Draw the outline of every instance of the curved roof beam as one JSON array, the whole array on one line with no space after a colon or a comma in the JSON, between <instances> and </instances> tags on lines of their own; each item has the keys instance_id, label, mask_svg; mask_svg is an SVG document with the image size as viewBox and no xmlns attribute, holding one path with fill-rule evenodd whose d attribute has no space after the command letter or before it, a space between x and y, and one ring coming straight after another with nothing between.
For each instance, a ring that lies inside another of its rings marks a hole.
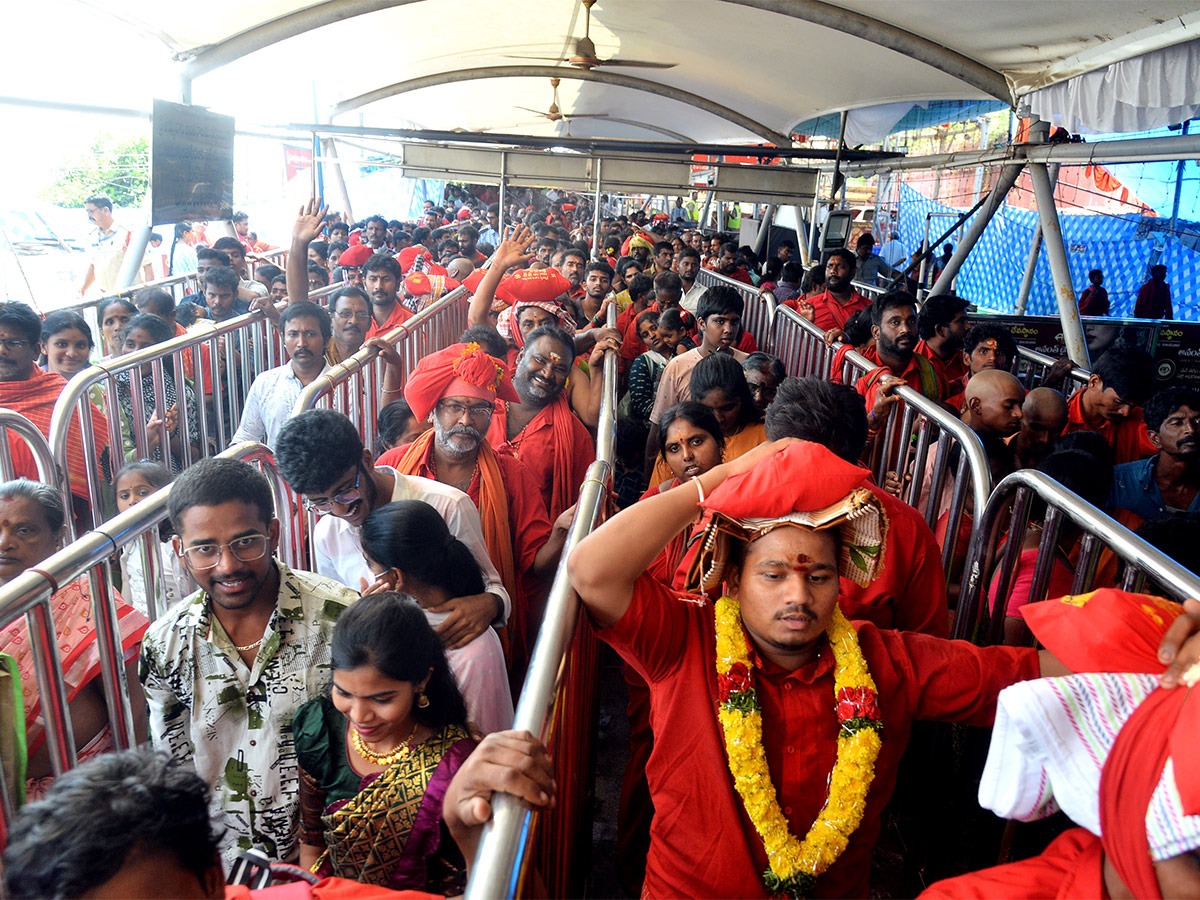
<instances>
[{"instance_id":1,"label":"curved roof beam","mask_svg":"<svg viewBox=\"0 0 1200 900\"><path fill-rule=\"evenodd\" d=\"M688 136L659 126L636 120L611 116L607 116L604 121L623 124L667 136L681 143L692 144L704 143ZM499 131L499 128L490 128L482 132ZM570 114L566 114L566 118L571 118Z\"/></svg>"},{"instance_id":2,"label":"curved roof beam","mask_svg":"<svg viewBox=\"0 0 1200 900\"><path fill-rule=\"evenodd\" d=\"M176 60L187 60L181 76L185 85L198 77L256 51L278 42L339 21L374 12L415 3L423 0L328 0L255 26L219 42L186 54L177 55Z\"/></svg>"},{"instance_id":3,"label":"curved roof beam","mask_svg":"<svg viewBox=\"0 0 1200 900\"><path fill-rule=\"evenodd\" d=\"M843 32L897 52L943 72L1009 104L1014 104L1013 91L1005 75L943 45L883 21L819 0L721 0L725 2L799 19Z\"/></svg>"},{"instance_id":4,"label":"curved roof beam","mask_svg":"<svg viewBox=\"0 0 1200 900\"><path fill-rule=\"evenodd\" d=\"M379 88L334 104L330 117L335 117L363 106L405 93L446 84L496 78L529 77L554 77L595 82L653 94L691 106L730 122L778 146L791 148L792 142L789 137L735 111L698 95L667 85L639 78L613 73L556 66L527 66L523 65L474 68L429 75Z\"/></svg>"}]
</instances>

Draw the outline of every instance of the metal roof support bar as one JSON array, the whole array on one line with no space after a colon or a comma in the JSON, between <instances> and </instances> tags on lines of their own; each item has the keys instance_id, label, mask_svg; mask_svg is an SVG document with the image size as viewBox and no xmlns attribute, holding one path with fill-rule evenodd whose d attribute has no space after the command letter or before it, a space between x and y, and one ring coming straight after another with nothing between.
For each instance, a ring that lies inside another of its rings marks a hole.
<instances>
[{"instance_id":1,"label":"metal roof support bar","mask_svg":"<svg viewBox=\"0 0 1200 900\"><path fill-rule=\"evenodd\" d=\"M1016 305L1016 315L1025 315L1040 252L1042 241L1042 232L1040 220L1034 224L1028 257ZM1049 167L1049 171L1052 188L1057 182L1060 165L1055 163Z\"/></svg>"},{"instance_id":2,"label":"metal roof support bar","mask_svg":"<svg viewBox=\"0 0 1200 900\"><path fill-rule=\"evenodd\" d=\"M996 182L979 212L966 231L928 296L934 296L948 293L958 271L1015 182L1023 167L1019 166L1002 167Z\"/></svg>"},{"instance_id":3,"label":"metal roof support bar","mask_svg":"<svg viewBox=\"0 0 1200 900\"><path fill-rule=\"evenodd\" d=\"M1054 191L1046 165L1031 163L1029 167L1048 258L1050 264L1063 330L1064 341L1069 357L1076 365L1086 369L1092 369L1086 340L1083 331L1054 197Z\"/></svg>"},{"instance_id":4,"label":"metal roof support bar","mask_svg":"<svg viewBox=\"0 0 1200 900\"><path fill-rule=\"evenodd\" d=\"M724 0L728 2L806 21L858 37L916 60L962 81L993 97L1008 103L1014 103L1012 91L1004 75L964 55L928 39L885 22L821 0Z\"/></svg>"},{"instance_id":5,"label":"metal roof support bar","mask_svg":"<svg viewBox=\"0 0 1200 900\"><path fill-rule=\"evenodd\" d=\"M667 85L645 79L607 72L558 66L526 66L522 65L465 69L425 76L379 88L335 104L331 111L333 117L400 94L446 84L495 78L532 77L541 78L562 78L595 82L652 94L683 103L735 124L749 132L781 147L792 147L792 142L788 136L731 109L698 95Z\"/></svg>"},{"instance_id":6,"label":"metal roof support bar","mask_svg":"<svg viewBox=\"0 0 1200 900\"><path fill-rule=\"evenodd\" d=\"M593 260L604 260L604 252L600 245L601 201L602 179L602 159L596 158L596 176L593 215L593 229L592 252Z\"/></svg>"}]
</instances>

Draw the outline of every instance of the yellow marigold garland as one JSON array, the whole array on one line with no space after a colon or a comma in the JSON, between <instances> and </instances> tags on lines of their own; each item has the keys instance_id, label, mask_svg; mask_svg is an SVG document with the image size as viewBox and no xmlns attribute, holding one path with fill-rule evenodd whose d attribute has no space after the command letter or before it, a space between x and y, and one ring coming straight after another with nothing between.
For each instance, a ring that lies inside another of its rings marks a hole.
<instances>
[{"instance_id":1,"label":"yellow marigold garland","mask_svg":"<svg viewBox=\"0 0 1200 900\"><path fill-rule=\"evenodd\" d=\"M840 725L837 758L830 776L828 799L802 842L791 834L770 776L762 741L762 715L755 691L752 666L738 602L723 596L715 605L716 657L719 698L718 717L723 731L729 768L746 811L763 841L770 865L762 877L769 892L796 897L809 896L818 878L837 860L861 822L881 745L882 726L876 689L853 627L837 608L826 631L835 659L835 707Z\"/></svg>"}]
</instances>

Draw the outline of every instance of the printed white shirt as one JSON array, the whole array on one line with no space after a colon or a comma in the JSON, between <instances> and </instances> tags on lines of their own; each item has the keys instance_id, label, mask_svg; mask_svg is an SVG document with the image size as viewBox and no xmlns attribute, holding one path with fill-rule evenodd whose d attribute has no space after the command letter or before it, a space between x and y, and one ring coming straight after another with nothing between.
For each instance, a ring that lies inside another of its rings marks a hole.
<instances>
[{"instance_id":1,"label":"printed white shirt","mask_svg":"<svg viewBox=\"0 0 1200 900\"><path fill-rule=\"evenodd\" d=\"M258 441L273 449L276 438L285 423L292 417L296 402L305 387L295 375L292 365L288 362L281 366L264 371L255 378L247 395L240 422L230 442L232 446L244 441ZM322 369L322 375L329 367L327 362Z\"/></svg>"},{"instance_id":2,"label":"printed white shirt","mask_svg":"<svg viewBox=\"0 0 1200 900\"><path fill-rule=\"evenodd\" d=\"M211 807L214 823L226 830L219 846L226 872L240 853L253 847L262 850L271 860L295 861L298 856L299 778L291 722L299 706L329 690L332 678L330 642L338 615L356 601L359 594L332 580L312 573L293 570L275 560L280 576L278 599L252 667L248 667L211 611L207 594L200 590L151 625L143 641L140 674L148 700L151 743L193 769L214 790Z\"/></svg>"},{"instance_id":3,"label":"printed white shirt","mask_svg":"<svg viewBox=\"0 0 1200 900\"><path fill-rule=\"evenodd\" d=\"M396 481L390 501L418 500L433 506L446 522L451 534L464 543L481 566L486 591L500 597L503 605L502 624L507 621L511 608L511 601L489 556L477 508L464 492L431 479L401 474L389 467L382 466ZM369 583L374 580L362 550L360 529L333 515L324 515L318 521L313 531L316 571L358 591L363 578Z\"/></svg>"}]
</instances>

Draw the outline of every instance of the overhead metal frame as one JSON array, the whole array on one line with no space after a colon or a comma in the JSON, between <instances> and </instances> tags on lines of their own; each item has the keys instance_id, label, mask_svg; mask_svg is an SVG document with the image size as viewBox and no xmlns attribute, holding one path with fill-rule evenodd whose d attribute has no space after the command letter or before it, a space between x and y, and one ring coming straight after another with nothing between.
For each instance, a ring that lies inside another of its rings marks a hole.
<instances>
[{"instance_id":1,"label":"overhead metal frame","mask_svg":"<svg viewBox=\"0 0 1200 900\"><path fill-rule=\"evenodd\" d=\"M605 84L651 94L685 104L730 122L763 139L782 147L793 146L790 137L738 112L699 95L651 80L603 71L580 69L568 66L515 65L472 68L428 75L380 87L337 103L330 109L333 118L371 104L406 93L454 83L501 78L559 78Z\"/></svg>"}]
</instances>

